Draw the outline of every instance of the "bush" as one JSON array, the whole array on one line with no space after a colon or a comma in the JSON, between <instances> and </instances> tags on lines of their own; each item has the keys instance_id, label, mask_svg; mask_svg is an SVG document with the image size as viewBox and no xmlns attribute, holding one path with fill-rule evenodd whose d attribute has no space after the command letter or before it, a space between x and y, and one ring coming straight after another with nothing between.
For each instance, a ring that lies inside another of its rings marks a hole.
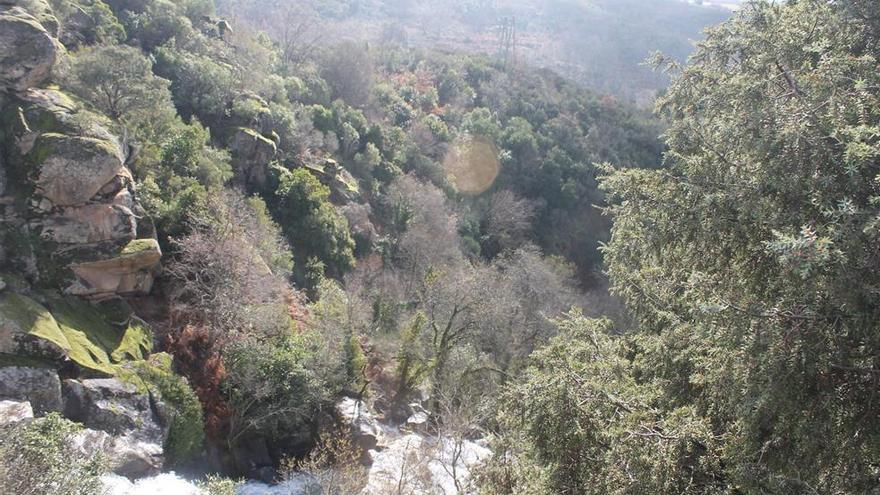
<instances>
[{"instance_id":1,"label":"bush","mask_svg":"<svg viewBox=\"0 0 880 495\"><path fill-rule=\"evenodd\" d=\"M45 417L33 420L14 423L0 428L0 493L22 495L93 495L102 491L100 477L105 471L105 461L101 455L84 455L71 446L71 440L82 428L78 425L65 419L56 413L51 413Z\"/></svg>"},{"instance_id":2,"label":"bush","mask_svg":"<svg viewBox=\"0 0 880 495\"><path fill-rule=\"evenodd\" d=\"M314 350L310 346L310 341L317 341L316 335L292 334L268 340L264 340L248 337L240 339L227 346L224 357L227 375L225 384L231 412L228 441L231 447L244 436L256 435L278 439L310 440L312 424L321 405L329 400L330 394L321 378L313 371L316 367Z\"/></svg>"},{"instance_id":3,"label":"bush","mask_svg":"<svg viewBox=\"0 0 880 495\"><path fill-rule=\"evenodd\" d=\"M330 190L321 183L306 169L298 169L282 176L276 195L276 216L282 229L293 246L298 265L304 268L308 259L314 257L324 263L330 276L339 276L354 266L354 241L350 234L347 220L339 213L329 201ZM300 282L304 282L301 270L297 275Z\"/></svg>"},{"instance_id":4,"label":"bush","mask_svg":"<svg viewBox=\"0 0 880 495\"><path fill-rule=\"evenodd\" d=\"M208 475L205 479L197 483L200 490L207 495L236 495L237 488L242 485L242 482L214 475Z\"/></svg>"}]
</instances>

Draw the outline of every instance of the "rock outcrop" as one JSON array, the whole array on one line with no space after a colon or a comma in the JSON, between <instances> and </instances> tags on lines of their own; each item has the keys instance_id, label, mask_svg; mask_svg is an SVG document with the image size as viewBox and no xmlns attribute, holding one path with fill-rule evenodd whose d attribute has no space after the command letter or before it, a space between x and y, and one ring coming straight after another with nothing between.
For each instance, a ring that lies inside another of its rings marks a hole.
<instances>
[{"instance_id":1,"label":"rock outcrop","mask_svg":"<svg viewBox=\"0 0 880 495\"><path fill-rule=\"evenodd\" d=\"M61 29L46 0L1 0L0 6L0 142L0 236L5 249L1 254L40 286L95 299L109 298L121 295L143 295L150 291L161 255L150 225L140 229L140 210L131 173L126 166L127 148L111 130L113 126L109 119L84 109L76 100L57 89L39 87L47 81L62 48L56 39Z\"/></svg>"},{"instance_id":2,"label":"rock outcrop","mask_svg":"<svg viewBox=\"0 0 880 495\"><path fill-rule=\"evenodd\" d=\"M24 9L18 6L0 5L0 86L19 92L41 84L48 78L61 48L59 44L39 20ZM57 32L57 19L54 26L50 25L50 29L54 28Z\"/></svg>"},{"instance_id":3,"label":"rock outcrop","mask_svg":"<svg viewBox=\"0 0 880 495\"><path fill-rule=\"evenodd\" d=\"M133 478L159 473L164 462L163 446L168 434L167 421L162 416L162 405L151 395L139 391L134 386L115 379L88 379L84 380L67 380L63 382L65 416L86 426L86 430L80 434L79 448L83 450L94 449L109 455L114 473Z\"/></svg>"},{"instance_id":4,"label":"rock outcrop","mask_svg":"<svg viewBox=\"0 0 880 495\"><path fill-rule=\"evenodd\" d=\"M30 403L34 412L39 415L51 412L60 412L63 408L61 389L61 384L58 374L54 369L17 366L0 367L0 399L20 401L26 401Z\"/></svg>"},{"instance_id":5,"label":"rock outcrop","mask_svg":"<svg viewBox=\"0 0 880 495\"><path fill-rule=\"evenodd\" d=\"M113 295L140 295L149 293L162 255L158 242L154 239L133 240L111 255L98 260L71 263L70 267L78 279L66 288L66 292L73 295L100 298Z\"/></svg>"},{"instance_id":6,"label":"rock outcrop","mask_svg":"<svg viewBox=\"0 0 880 495\"><path fill-rule=\"evenodd\" d=\"M153 347L153 336L148 326L135 316L123 297L150 293L162 254L149 220L144 220L132 174L126 166L132 152L112 130L118 126L107 118L86 109L78 100L58 89L47 86L56 61L64 50L57 38L63 30L46 0L0 0L0 269L10 272L0 274L0 425L57 412L85 426L72 442L81 453L105 453L115 473L134 478L158 473L164 462L164 447L173 418L155 390L146 385L130 385L132 362L145 362Z\"/></svg>"},{"instance_id":7,"label":"rock outcrop","mask_svg":"<svg viewBox=\"0 0 880 495\"><path fill-rule=\"evenodd\" d=\"M266 182L270 162L274 157L277 151L276 143L262 135L256 130L242 127L236 129L230 141L229 147L232 151L233 161L237 180L242 183L253 186L263 186Z\"/></svg>"}]
</instances>

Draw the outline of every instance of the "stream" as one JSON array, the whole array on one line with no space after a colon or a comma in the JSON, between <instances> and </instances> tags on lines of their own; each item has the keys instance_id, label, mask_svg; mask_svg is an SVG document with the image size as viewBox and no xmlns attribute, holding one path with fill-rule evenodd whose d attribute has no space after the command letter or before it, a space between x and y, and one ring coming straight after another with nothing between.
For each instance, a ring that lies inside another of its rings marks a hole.
<instances>
[{"instance_id":1,"label":"stream","mask_svg":"<svg viewBox=\"0 0 880 495\"><path fill-rule=\"evenodd\" d=\"M351 424L355 437L368 438L377 446L367 452L373 462L368 469L367 483L359 495L383 495L404 487L408 493L426 494L465 495L472 493L469 484L471 470L490 457L491 452L481 439L476 441L431 435L420 432L419 428L427 419L424 414L415 414L403 425L390 425L381 423L367 411L363 411L360 404L352 399L344 399L337 406L338 413ZM170 472L134 481L115 475L107 475L102 479L109 495L206 495L191 481ZM320 495L320 488L310 476L303 474L283 483L271 485L255 481L247 481L236 490L237 495Z\"/></svg>"}]
</instances>

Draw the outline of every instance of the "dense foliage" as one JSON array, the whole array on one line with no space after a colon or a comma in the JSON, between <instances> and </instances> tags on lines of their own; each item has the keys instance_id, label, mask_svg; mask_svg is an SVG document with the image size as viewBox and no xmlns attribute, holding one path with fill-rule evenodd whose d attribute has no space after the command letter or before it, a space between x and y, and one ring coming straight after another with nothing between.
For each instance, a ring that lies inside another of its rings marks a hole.
<instances>
[{"instance_id":1,"label":"dense foliage","mask_svg":"<svg viewBox=\"0 0 880 495\"><path fill-rule=\"evenodd\" d=\"M165 255L152 322L175 365L133 367L131 378L169 401L173 414L166 453L171 464L183 464L200 452L203 440L230 459L257 443L277 457L312 453L292 466L362 484L363 471L339 465L353 450L331 427L333 402L341 393L364 399L387 418L404 420L421 401L436 431L454 432L461 439L492 433L495 455L478 476L484 493L869 493L879 488L880 426L877 413L880 206L880 18L869 0L753 2L708 34L686 66L658 58L674 82L658 101L660 120L543 71L520 68L505 58L406 49L394 42L310 44L294 29L266 34L249 25L216 18L211 1L123 0L55 1L62 23L80 11L92 21L61 39L71 51L54 76L61 89L111 120L134 176L144 227L159 238ZM49 455L63 455L58 437L75 433L52 416L21 427L37 429ZM624 318L605 290L605 273L629 312ZM31 470L44 460L13 454ZM224 2L225 9L237 5L253 16L249 2ZM23 446L0 445L3 455Z\"/></svg>"},{"instance_id":2,"label":"dense foliage","mask_svg":"<svg viewBox=\"0 0 880 495\"><path fill-rule=\"evenodd\" d=\"M605 259L616 291L624 297L639 329L628 336L613 337L603 323L573 319L561 341L535 355L525 383L511 388L510 404L524 416L509 415L511 457L541 474L530 478L501 461L487 475L506 493L520 493L520 485L540 493L870 493L878 488L880 438L875 405L877 366L878 198L880 98L878 79L878 19L868 2L801 1L784 4L752 3L729 22L713 29L686 67L681 68L658 108L670 119L668 167L661 171L608 169L602 185L612 197L613 235Z\"/></svg>"}]
</instances>

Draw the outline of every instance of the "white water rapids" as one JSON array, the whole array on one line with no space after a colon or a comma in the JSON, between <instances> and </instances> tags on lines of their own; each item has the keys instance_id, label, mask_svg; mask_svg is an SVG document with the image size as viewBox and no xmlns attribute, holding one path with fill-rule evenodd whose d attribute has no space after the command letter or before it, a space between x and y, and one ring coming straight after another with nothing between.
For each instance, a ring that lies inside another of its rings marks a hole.
<instances>
[{"instance_id":1,"label":"white water rapids","mask_svg":"<svg viewBox=\"0 0 880 495\"><path fill-rule=\"evenodd\" d=\"M207 495L194 483L172 473L163 473L153 477L140 479L134 482L117 475L105 475L102 479L108 495ZM288 482L272 486L257 482L251 481L239 487L235 492L239 495L312 495L308 490L309 484L304 480L295 479Z\"/></svg>"},{"instance_id":2,"label":"white water rapids","mask_svg":"<svg viewBox=\"0 0 880 495\"><path fill-rule=\"evenodd\" d=\"M398 491L404 486L407 493L427 494L466 495L474 493L469 484L471 470L491 456L491 451L483 443L422 434L402 432L399 427L382 424L365 411L352 399L345 399L338 405L344 417L355 418L360 429L374 433L378 440L379 447L369 452L373 464L369 469L367 483L359 495L379 495ZM103 478L109 495L207 495L193 483L173 473L164 473L154 477L141 479L134 482L120 476L108 475ZM237 495L314 495L321 492L315 489L315 480L304 474L283 483L272 485L251 481L237 488ZM411 419L419 419L415 414Z\"/></svg>"}]
</instances>

